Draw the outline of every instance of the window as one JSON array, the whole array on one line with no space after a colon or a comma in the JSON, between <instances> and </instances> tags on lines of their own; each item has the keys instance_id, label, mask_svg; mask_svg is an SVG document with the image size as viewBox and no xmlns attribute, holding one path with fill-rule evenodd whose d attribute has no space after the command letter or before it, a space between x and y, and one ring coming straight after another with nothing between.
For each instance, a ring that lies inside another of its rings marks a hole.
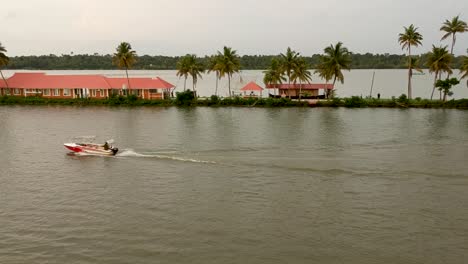
<instances>
[{"instance_id":1,"label":"window","mask_svg":"<svg viewBox=\"0 0 468 264\"><path fill-rule=\"evenodd\" d=\"M43 95L46 96L50 96L50 89L44 89L43 91Z\"/></svg>"},{"instance_id":2,"label":"window","mask_svg":"<svg viewBox=\"0 0 468 264\"><path fill-rule=\"evenodd\" d=\"M63 92L63 96L70 96L70 89L64 89Z\"/></svg>"},{"instance_id":3,"label":"window","mask_svg":"<svg viewBox=\"0 0 468 264\"><path fill-rule=\"evenodd\" d=\"M100 96L103 97L105 96L105 91L106 90L102 89L100 91Z\"/></svg>"},{"instance_id":4,"label":"window","mask_svg":"<svg viewBox=\"0 0 468 264\"><path fill-rule=\"evenodd\" d=\"M60 96L60 92L59 89L54 89L54 94L52 95L56 96Z\"/></svg>"},{"instance_id":5,"label":"window","mask_svg":"<svg viewBox=\"0 0 468 264\"><path fill-rule=\"evenodd\" d=\"M96 97L96 90L94 89L91 90L91 95L92 97Z\"/></svg>"},{"instance_id":6,"label":"window","mask_svg":"<svg viewBox=\"0 0 468 264\"><path fill-rule=\"evenodd\" d=\"M20 89L15 88L14 91L14 95L20 95Z\"/></svg>"},{"instance_id":7,"label":"window","mask_svg":"<svg viewBox=\"0 0 468 264\"><path fill-rule=\"evenodd\" d=\"M150 89L149 92L153 94L159 93L158 92L158 90L156 89Z\"/></svg>"}]
</instances>

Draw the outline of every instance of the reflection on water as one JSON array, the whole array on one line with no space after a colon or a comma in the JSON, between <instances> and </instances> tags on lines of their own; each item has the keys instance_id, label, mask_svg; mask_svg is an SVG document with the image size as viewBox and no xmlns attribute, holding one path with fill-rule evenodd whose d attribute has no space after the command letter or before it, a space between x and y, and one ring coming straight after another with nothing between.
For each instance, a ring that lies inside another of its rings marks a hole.
<instances>
[{"instance_id":1,"label":"reflection on water","mask_svg":"<svg viewBox=\"0 0 468 264\"><path fill-rule=\"evenodd\" d=\"M467 198L468 115L466 111L427 109L406 109L200 108L4 107L0 108L0 197L0 263L247 263L465 263L467 259L468 215L466 211ZM96 135L98 141L113 138L121 151L114 157L70 155L62 144L72 136Z\"/></svg>"}]
</instances>

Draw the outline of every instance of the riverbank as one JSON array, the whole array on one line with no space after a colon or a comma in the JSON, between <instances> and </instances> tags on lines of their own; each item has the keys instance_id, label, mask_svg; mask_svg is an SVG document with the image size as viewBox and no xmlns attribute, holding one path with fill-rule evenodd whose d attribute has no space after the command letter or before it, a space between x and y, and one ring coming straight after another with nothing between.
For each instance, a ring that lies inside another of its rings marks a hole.
<instances>
[{"instance_id":1,"label":"riverbank","mask_svg":"<svg viewBox=\"0 0 468 264\"><path fill-rule=\"evenodd\" d=\"M184 106L188 107L201 106L219 107L228 106L251 107L337 107L360 108L368 107L383 108L439 108L468 109L468 99L451 100L446 102L438 100L418 99L409 100L404 96L389 99L363 98L355 96L348 98L336 98L328 100L305 100L299 101L286 98L244 98L240 97L226 98L221 98L214 96L207 98L190 99L182 98L178 98L163 100L148 100L138 99L134 97L115 97L107 99L49 99L38 97L25 97L3 96L0 99L0 105L64 105L87 106L162 106L166 107L173 106Z\"/></svg>"}]
</instances>

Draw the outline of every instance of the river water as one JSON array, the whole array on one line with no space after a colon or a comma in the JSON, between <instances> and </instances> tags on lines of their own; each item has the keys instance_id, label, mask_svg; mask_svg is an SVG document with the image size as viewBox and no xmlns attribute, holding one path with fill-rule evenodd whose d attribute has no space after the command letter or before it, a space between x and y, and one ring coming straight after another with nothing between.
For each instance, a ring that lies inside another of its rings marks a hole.
<instances>
[{"instance_id":1,"label":"river water","mask_svg":"<svg viewBox=\"0 0 468 264\"><path fill-rule=\"evenodd\" d=\"M407 70L354 70L350 71L343 71L345 80L344 84L337 82L336 87L336 95L340 97L360 96L365 97L370 95L372 87L372 96L376 98L378 93L383 98L399 97L402 94L407 94ZM175 92L184 90L184 79L179 79L176 75L176 71L170 70L153 71L143 70L129 70L129 77L154 77L159 76L176 86ZM412 80L413 90L413 97L429 98L431 94L433 86L434 76L425 70L423 75L414 75ZM239 74L235 74L231 82L231 88L235 93L239 94L241 88L251 81L255 82L263 87L263 71L257 70L246 70ZM99 74L114 77L125 77L125 71L119 70L53 70L49 71L34 71L37 72L45 72L49 74ZM209 74L203 74L202 79L199 80L196 88L200 96L210 96L215 94L216 82L216 77L214 73ZM462 98L468 98L468 84L465 78L460 84L453 87L452 90L454 94L451 98L459 99ZM224 96L228 96L228 82L225 77L219 82L218 95ZM315 73L312 77L312 83L325 83ZM18 70L3 71L7 78L16 72L25 72ZM192 81L189 76L186 86L187 89L192 89ZM459 71L455 69L453 77L460 78ZM268 96L268 92L275 93L273 90L265 90L262 95ZM374 76L374 83L372 84L373 74Z\"/></svg>"},{"instance_id":2,"label":"river water","mask_svg":"<svg viewBox=\"0 0 468 264\"><path fill-rule=\"evenodd\" d=\"M0 263L339 263L468 263L468 162L468 112L456 110L419 109L247 108L131 108L40 106L0 106ZM81 156L72 155L61 145L73 136L95 135L100 142L113 137L121 152L115 157Z\"/></svg>"}]
</instances>

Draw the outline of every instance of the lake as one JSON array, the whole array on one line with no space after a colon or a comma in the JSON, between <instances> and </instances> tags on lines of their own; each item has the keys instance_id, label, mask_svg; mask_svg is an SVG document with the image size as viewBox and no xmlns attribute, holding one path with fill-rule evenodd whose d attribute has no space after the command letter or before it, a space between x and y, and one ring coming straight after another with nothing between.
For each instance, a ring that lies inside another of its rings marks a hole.
<instances>
[{"instance_id":1,"label":"lake","mask_svg":"<svg viewBox=\"0 0 468 264\"><path fill-rule=\"evenodd\" d=\"M382 98L390 98L393 96L397 97L404 93L407 94L407 70L354 70L350 71L344 71L345 84L336 83L336 95L340 97L361 96L365 97L369 96L372 84L372 78L375 71L374 83L372 94L375 98L379 92ZM176 71L170 70L153 71L145 70L129 70L129 76L138 77L154 77L159 76L176 86L175 92L184 90L184 79L179 79L176 75ZM413 97L429 98L432 91L434 77L426 69L423 75L413 75ZM233 76L231 83L231 88L234 92L239 93L241 88L251 81L254 81L263 87L263 71L257 70L247 70ZM114 77L125 77L125 71L121 70L55 70L35 72L45 72L49 74L99 74ZM215 93L216 81L216 77L214 73L209 74L204 74L202 79L197 83L197 91L200 96L210 96ZM465 78L461 83L452 89L455 99L468 98L468 88L467 81ZM222 96L228 96L228 82L225 77L219 83L218 94ZM312 83L325 83L317 75L313 75ZM6 78L10 76L15 72L25 72L18 70L8 70L4 72ZM192 80L188 78L186 87L192 89ZM454 77L460 78L459 71L454 69ZM273 90L264 91L264 96L268 96L268 91L274 94Z\"/></svg>"},{"instance_id":2,"label":"lake","mask_svg":"<svg viewBox=\"0 0 468 264\"><path fill-rule=\"evenodd\" d=\"M321 263L468 263L468 161L468 112L459 110L423 109L246 108L154 108L33 106L0 106L0 263ZM82 135L95 135L99 143L112 137L120 151L116 157L78 156L69 154L62 144Z\"/></svg>"}]
</instances>

